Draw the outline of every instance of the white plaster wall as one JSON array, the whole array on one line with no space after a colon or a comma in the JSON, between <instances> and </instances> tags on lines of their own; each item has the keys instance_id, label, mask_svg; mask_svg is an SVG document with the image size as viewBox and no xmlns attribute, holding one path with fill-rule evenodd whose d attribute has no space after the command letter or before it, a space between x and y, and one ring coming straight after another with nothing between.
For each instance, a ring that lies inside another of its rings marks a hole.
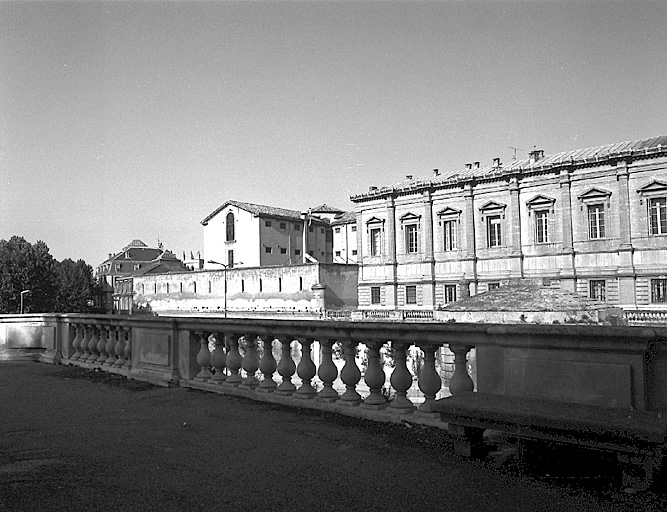
<instances>
[{"instance_id":1,"label":"white plaster wall","mask_svg":"<svg viewBox=\"0 0 667 512\"><path fill-rule=\"evenodd\" d=\"M260 248L259 219L243 209L230 205L222 210L204 226L204 269L210 269L219 268L219 266L208 263L209 259L227 264L228 250L234 250L234 266L260 266L259 252ZM234 213L235 223L235 242L226 242L226 217L229 212Z\"/></svg>"}]
</instances>

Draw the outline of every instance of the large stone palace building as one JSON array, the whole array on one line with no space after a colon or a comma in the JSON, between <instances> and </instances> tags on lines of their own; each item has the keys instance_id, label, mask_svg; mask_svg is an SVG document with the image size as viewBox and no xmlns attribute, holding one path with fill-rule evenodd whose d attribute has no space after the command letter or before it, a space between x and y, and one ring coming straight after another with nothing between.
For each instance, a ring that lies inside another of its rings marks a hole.
<instances>
[{"instance_id":1,"label":"large stone palace building","mask_svg":"<svg viewBox=\"0 0 667 512\"><path fill-rule=\"evenodd\" d=\"M547 155L536 149L526 158L503 164L496 158L490 166L468 163L464 169L442 172L436 170L427 178L412 178L388 187L371 187L368 192L353 196L357 219L359 275L358 292L359 308L434 309L467 295L487 291L514 279L531 278L556 287L627 308L667 307L667 136L663 136Z\"/></svg>"}]
</instances>

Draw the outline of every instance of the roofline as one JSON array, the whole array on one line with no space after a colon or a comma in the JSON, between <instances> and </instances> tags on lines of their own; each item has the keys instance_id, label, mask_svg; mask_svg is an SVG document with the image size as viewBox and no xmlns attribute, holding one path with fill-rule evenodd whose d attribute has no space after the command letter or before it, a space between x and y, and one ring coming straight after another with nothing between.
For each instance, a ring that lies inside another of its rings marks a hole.
<instances>
[{"instance_id":1,"label":"roofline","mask_svg":"<svg viewBox=\"0 0 667 512\"><path fill-rule=\"evenodd\" d=\"M433 182L431 177L423 179L415 179L412 183L403 185L397 184L379 188L364 193L348 196L353 203L357 203L384 198L398 194L414 194L422 191L459 186L469 183L496 180L518 174L537 173L565 169L571 169L603 164L619 160L636 158L641 159L667 155L667 145L660 144L656 146L637 149L632 148L638 143L649 141L657 138L653 137L619 144L633 144L633 147L603 154L575 159L570 157L556 162L543 162L563 154L572 153L572 150L545 156L538 161L531 163L530 159L523 159L518 162L509 164L506 168L501 167L496 171L485 174L463 176L456 174L437 182ZM611 144L597 147L577 149L573 151L581 151L597 149L602 150L607 147L617 146L618 144Z\"/></svg>"}]
</instances>

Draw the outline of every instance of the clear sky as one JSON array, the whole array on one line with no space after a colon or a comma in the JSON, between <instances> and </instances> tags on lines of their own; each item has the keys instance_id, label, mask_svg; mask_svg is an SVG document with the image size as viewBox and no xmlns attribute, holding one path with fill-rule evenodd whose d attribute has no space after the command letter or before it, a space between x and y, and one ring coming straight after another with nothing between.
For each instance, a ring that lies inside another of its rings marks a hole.
<instances>
[{"instance_id":1,"label":"clear sky","mask_svg":"<svg viewBox=\"0 0 667 512\"><path fill-rule=\"evenodd\" d=\"M433 168L458 169L470 161L512 160L512 145L522 157L535 146L549 153L667 134L667 2L633 1L450 1L405 1L391 2L314 1L0 2L0 240L19 234L31 242L45 240L55 258L84 259L94 267L136 237L154 247L158 238L180 257L183 250L203 250L201 221L228 198L300 210L323 203L351 210L350 195L403 180L406 174L430 175Z\"/></svg>"}]
</instances>

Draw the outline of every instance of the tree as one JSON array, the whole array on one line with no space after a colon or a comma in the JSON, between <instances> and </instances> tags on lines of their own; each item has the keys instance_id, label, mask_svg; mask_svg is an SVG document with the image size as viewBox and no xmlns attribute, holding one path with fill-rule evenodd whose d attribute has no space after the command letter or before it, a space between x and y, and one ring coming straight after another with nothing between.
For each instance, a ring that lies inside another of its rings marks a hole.
<instances>
[{"instance_id":1,"label":"tree","mask_svg":"<svg viewBox=\"0 0 667 512\"><path fill-rule=\"evenodd\" d=\"M58 292L56 297L54 311L57 312L80 313L93 311L93 297L97 292L97 284L93 277L93 268L80 259L76 262L70 259L66 259L56 264L56 273L58 284Z\"/></svg>"},{"instance_id":2,"label":"tree","mask_svg":"<svg viewBox=\"0 0 667 512\"><path fill-rule=\"evenodd\" d=\"M15 236L8 241L0 240L0 313L20 313L20 297L21 291L30 290L25 299L24 306L24 312L52 312L54 306L58 287L55 269L56 262L50 254L48 246L42 241L31 244L21 237Z\"/></svg>"}]
</instances>

